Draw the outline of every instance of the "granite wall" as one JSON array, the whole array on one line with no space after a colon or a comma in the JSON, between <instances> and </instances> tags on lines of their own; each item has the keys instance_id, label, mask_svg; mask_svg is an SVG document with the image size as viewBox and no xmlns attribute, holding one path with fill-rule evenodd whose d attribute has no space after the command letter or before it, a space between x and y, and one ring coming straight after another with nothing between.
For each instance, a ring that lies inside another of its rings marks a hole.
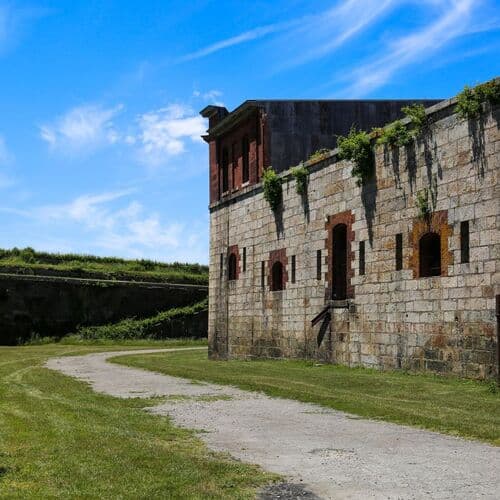
<instances>
[{"instance_id":1,"label":"granite wall","mask_svg":"<svg viewBox=\"0 0 500 500\"><path fill-rule=\"evenodd\" d=\"M261 185L251 186L211 206L209 338L210 353L213 358L287 357L312 358L345 365L450 372L469 377L490 378L496 373L495 295L500 294L500 240L498 228L500 217L499 163L500 153L499 107L487 106L479 119L461 120L454 111L456 101L452 99L428 108L429 128L406 148L376 146L376 175L372 181L359 188L351 175L352 163L337 160L334 151L323 161L306 164L310 170L307 195L296 194L295 182L288 172L283 173L283 208L274 214L264 199ZM333 250L333 232L339 223L346 226L346 296L339 300L332 296L335 280L335 256ZM420 248L422 236L435 232L440 244L440 275L426 277L421 275ZM284 290L271 292L272 267L277 255L282 255ZM238 271L236 280L227 280L228 249L238 250ZM427 193L431 215L421 217L417 199ZM469 262L463 253L463 223L468 223ZM312 327L311 320L327 306L324 320ZM360 254L364 245L364 275L360 267ZM398 250L402 253L399 265L396 261ZM403 246L396 250L398 240Z\"/></svg>"}]
</instances>

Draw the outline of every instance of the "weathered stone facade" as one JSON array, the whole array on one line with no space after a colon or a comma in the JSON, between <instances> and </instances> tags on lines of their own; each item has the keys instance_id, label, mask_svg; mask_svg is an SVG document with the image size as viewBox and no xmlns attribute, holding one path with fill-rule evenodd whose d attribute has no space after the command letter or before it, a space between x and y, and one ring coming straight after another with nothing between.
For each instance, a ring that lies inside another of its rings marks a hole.
<instances>
[{"instance_id":1,"label":"weathered stone facade","mask_svg":"<svg viewBox=\"0 0 500 500\"><path fill-rule=\"evenodd\" d=\"M496 372L495 294L500 294L500 240L498 226L500 215L499 165L500 161L500 108L486 104L480 119L462 120L457 115L453 98L428 108L429 128L408 146L399 148L375 147L376 179L359 187L351 174L352 163L337 160L335 150L317 163L306 163L309 173L307 195L296 194L295 183L289 172L283 172L283 208L274 214L263 196L261 183L245 187L211 204L209 345L211 357L288 357L311 358L348 365L452 372L467 377L493 377ZM272 292L272 263L282 258L284 289ZM227 265L230 249L238 246L238 279L227 280ZM431 215L422 218L417 205L417 193L428 190ZM313 326L311 321L327 306L331 306L324 320ZM424 255L437 249L438 259ZM333 239L344 238L345 249ZM345 285L335 273L344 273ZM343 255L336 260L334 247Z\"/></svg>"}]
</instances>

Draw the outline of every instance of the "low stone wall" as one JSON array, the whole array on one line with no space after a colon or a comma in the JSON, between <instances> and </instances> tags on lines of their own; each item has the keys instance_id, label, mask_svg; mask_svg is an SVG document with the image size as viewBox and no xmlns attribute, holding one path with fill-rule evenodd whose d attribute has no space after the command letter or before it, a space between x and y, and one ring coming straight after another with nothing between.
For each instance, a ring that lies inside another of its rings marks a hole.
<instances>
[{"instance_id":1,"label":"low stone wall","mask_svg":"<svg viewBox=\"0 0 500 500\"><path fill-rule=\"evenodd\" d=\"M173 307L182 307L201 300L207 296L207 288L203 286L137 282L113 281L55 277L4 275L0 274L0 345L12 345L33 335L61 337L74 331L78 325L99 325L113 322L132 317L143 318ZM196 337L203 328L203 319L202 314L196 321ZM176 325L179 329L179 338L192 328L185 325Z\"/></svg>"}]
</instances>

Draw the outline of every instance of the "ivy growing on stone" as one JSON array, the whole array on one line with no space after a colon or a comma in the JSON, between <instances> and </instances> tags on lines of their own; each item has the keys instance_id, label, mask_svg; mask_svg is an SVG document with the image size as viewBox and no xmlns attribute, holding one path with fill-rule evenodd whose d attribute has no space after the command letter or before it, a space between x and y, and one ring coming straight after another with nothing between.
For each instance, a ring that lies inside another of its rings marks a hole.
<instances>
[{"instance_id":1,"label":"ivy growing on stone","mask_svg":"<svg viewBox=\"0 0 500 500\"><path fill-rule=\"evenodd\" d=\"M302 195L306 193L307 189L308 169L301 164L296 166L291 169L291 174L296 182L296 190L297 194Z\"/></svg>"},{"instance_id":2,"label":"ivy growing on stone","mask_svg":"<svg viewBox=\"0 0 500 500\"><path fill-rule=\"evenodd\" d=\"M457 102L456 111L462 119L466 119L477 118L483 110L482 103L487 101L493 104L500 104L500 80L496 79L477 86L473 88L465 86L462 92L457 95Z\"/></svg>"},{"instance_id":3,"label":"ivy growing on stone","mask_svg":"<svg viewBox=\"0 0 500 500\"><path fill-rule=\"evenodd\" d=\"M263 183L264 197L269 204L272 210L275 212L280 205L282 201L282 180L273 169L271 166L264 170L263 175Z\"/></svg>"},{"instance_id":4,"label":"ivy growing on stone","mask_svg":"<svg viewBox=\"0 0 500 500\"><path fill-rule=\"evenodd\" d=\"M426 126L427 124L427 116L425 108L422 104L416 103L408 106L401 107L402 112L411 120L411 131L413 136L417 137Z\"/></svg>"},{"instance_id":5,"label":"ivy growing on stone","mask_svg":"<svg viewBox=\"0 0 500 500\"><path fill-rule=\"evenodd\" d=\"M364 131L359 131L353 126L347 136L338 136L337 143L339 149L338 158L353 161L354 165L352 170L352 174L357 180L357 185L360 186L373 176L374 164L374 156L371 146L370 135Z\"/></svg>"},{"instance_id":6,"label":"ivy growing on stone","mask_svg":"<svg viewBox=\"0 0 500 500\"><path fill-rule=\"evenodd\" d=\"M399 147L404 146L410 143L413 139L412 135L407 128L400 120L396 120L384 128L375 130L378 136L377 144L382 145L398 146Z\"/></svg>"},{"instance_id":7,"label":"ivy growing on stone","mask_svg":"<svg viewBox=\"0 0 500 500\"><path fill-rule=\"evenodd\" d=\"M416 203L419 213L419 217L424 218L428 217L431 213L431 209L429 203L429 192L427 188L425 188L417 192Z\"/></svg>"}]
</instances>

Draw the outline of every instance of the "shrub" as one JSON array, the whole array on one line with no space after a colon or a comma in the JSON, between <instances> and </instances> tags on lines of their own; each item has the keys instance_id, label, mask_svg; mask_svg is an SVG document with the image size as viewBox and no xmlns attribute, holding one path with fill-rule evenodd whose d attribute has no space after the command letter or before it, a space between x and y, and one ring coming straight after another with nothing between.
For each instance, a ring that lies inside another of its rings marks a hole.
<instances>
[{"instance_id":1,"label":"shrub","mask_svg":"<svg viewBox=\"0 0 500 500\"><path fill-rule=\"evenodd\" d=\"M291 173L294 178L296 182L296 192L300 195L304 195L307 189L308 169L301 164L291 169Z\"/></svg>"},{"instance_id":2,"label":"shrub","mask_svg":"<svg viewBox=\"0 0 500 500\"><path fill-rule=\"evenodd\" d=\"M462 92L457 95L457 102L456 111L462 119L467 119L476 117L480 114L481 108L481 99L479 95L475 91L475 90L467 86L465 86Z\"/></svg>"},{"instance_id":3,"label":"shrub","mask_svg":"<svg viewBox=\"0 0 500 500\"><path fill-rule=\"evenodd\" d=\"M457 95L457 102L456 111L462 119L469 119L478 117L482 111L482 103L486 101L492 104L500 104L500 81L498 78L472 88L468 86L465 86L462 92Z\"/></svg>"},{"instance_id":4,"label":"shrub","mask_svg":"<svg viewBox=\"0 0 500 500\"><path fill-rule=\"evenodd\" d=\"M264 196L266 200L270 205L272 210L275 211L280 205L282 201L282 183L281 179L273 169L272 167L269 167L264 170L263 175L263 182Z\"/></svg>"},{"instance_id":5,"label":"shrub","mask_svg":"<svg viewBox=\"0 0 500 500\"><path fill-rule=\"evenodd\" d=\"M330 152L331 151L327 148L322 148L312 153L308 159L308 161L318 161L323 159L327 157Z\"/></svg>"},{"instance_id":6,"label":"shrub","mask_svg":"<svg viewBox=\"0 0 500 500\"><path fill-rule=\"evenodd\" d=\"M413 136L415 137L420 134L422 130L427 124L427 117L425 107L421 104L414 103L414 104L407 106L403 107L402 110L406 117L410 118L411 122Z\"/></svg>"},{"instance_id":7,"label":"shrub","mask_svg":"<svg viewBox=\"0 0 500 500\"><path fill-rule=\"evenodd\" d=\"M337 143L339 150L338 156L341 159L351 160L355 164L352 170L352 174L357 180L358 187L372 177L374 168L374 161L373 152L371 146L369 134L363 131L357 131L355 127L352 127L347 137L342 136L338 136Z\"/></svg>"},{"instance_id":8,"label":"shrub","mask_svg":"<svg viewBox=\"0 0 500 500\"><path fill-rule=\"evenodd\" d=\"M410 143L412 139L412 135L407 129L405 125L399 120L397 120L382 129L376 129L379 136L377 140L377 144L382 145L387 144L391 146L404 146Z\"/></svg>"},{"instance_id":9,"label":"shrub","mask_svg":"<svg viewBox=\"0 0 500 500\"><path fill-rule=\"evenodd\" d=\"M116 323L106 325L82 327L78 328L76 334L79 338L90 340L100 339L115 340L140 339L155 339L168 338L172 328L172 323L176 320L181 320L186 319L206 310L208 306L208 298L191 306L170 309L148 318L140 319L129 318ZM177 331L176 336L180 336Z\"/></svg>"}]
</instances>

